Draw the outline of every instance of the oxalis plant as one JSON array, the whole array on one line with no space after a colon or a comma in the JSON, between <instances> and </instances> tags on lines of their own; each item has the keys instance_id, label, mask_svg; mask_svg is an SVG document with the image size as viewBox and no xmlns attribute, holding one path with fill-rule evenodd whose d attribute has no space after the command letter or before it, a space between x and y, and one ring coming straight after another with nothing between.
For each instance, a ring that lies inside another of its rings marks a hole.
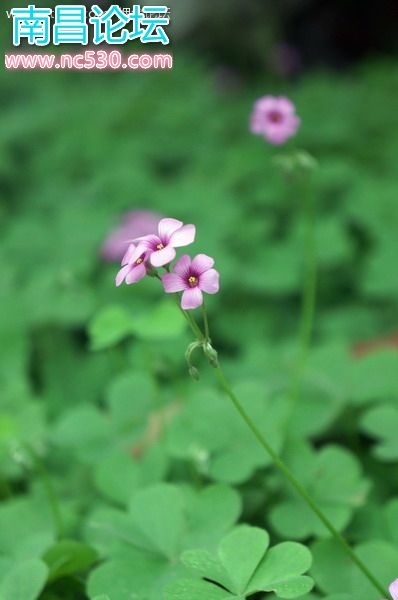
<instances>
[{"instance_id":1,"label":"oxalis plant","mask_svg":"<svg viewBox=\"0 0 398 600\"><path fill-rule=\"evenodd\" d=\"M380 581L354 551L321 507L274 449L235 393L221 366L219 353L212 340L205 299L205 295L217 294L220 289L220 277L213 258L203 253L193 256L184 254L177 259L177 249L188 246L194 242L197 230L193 224L185 224L174 218L162 218L158 224L157 234L146 235L131 241L116 277L116 285L137 283L147 276L158 279L165 294L173 294L194 338L187 348L185 356L190 376L199 381L199 372L194 362L195 352L202 352L215 374L217 381L257 441L271 459L275 467L286 479L373 587L384 599L387 595L386 582ZM182 555L182 562L192 573L192 578L178 579L168 586L165 593L168 600L227 600L231 598L244 599L260 592L273 592L281 598L294 598L308 593L313 587L313 580L304 574L311 566L311 553L302 545L295 542L283 542L269 549L269 536L265 530L240 524L222 539L215 555L203 550L187 550ZM301 200L306 229L304 254L305 268L298 346L289 393L290 404L289 419L300 399L301 384L311 340L315 310L317 273L314 225L315 209L312 188L312 175L317 163L307 152L292 148L275 157L275 164L281 168L286 179L296 190ZM275 146L281 145L294 136L301 124L292 101L283 97L264 96L255 103L250 124L251 131ZM398 600L398 579L388 587L393 600Z\"/></svg>"}]
</instances>

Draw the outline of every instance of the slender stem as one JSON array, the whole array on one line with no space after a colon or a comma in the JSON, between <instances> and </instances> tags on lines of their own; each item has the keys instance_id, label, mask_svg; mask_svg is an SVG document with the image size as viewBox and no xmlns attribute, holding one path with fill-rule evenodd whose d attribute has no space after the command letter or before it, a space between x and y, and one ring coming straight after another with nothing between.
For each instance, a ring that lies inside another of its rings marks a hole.
<instances>
[{"instance_id":1,"label":"slender stem","mask_svg":"<svg viewBox=\"0 0 398 600\"><path fill-rule=\"evenodd\" d=\"M203 319L205 332L205 336L206 340L210 340L209 326L207 312L205 304L205 303L203 300L202 309Z\"/></svg>"},{"instance_id":2,"label":"slender stem","mask_svg":"<svg viewBox=\"0 0 398 600\"><path fill-rule=\"evenodd\" d=\"M203 334L196 322L194 318L190 315L188 311L182 309L180 302L180 295L175 295L174 297L178 307L181 312L186 320L194 335L196 337L201 341L203 340Z\"/></svg>"},{"instance_id":3,"label":"slender stem","mask_svg":"<svg viewBox=\"0 0 398 600\"><path fill-rule=\"evenodd\" d=\"M309 172L303 175L304 179L301 186L306 229L305 238L305 277L302 296L302 302L299 333L299 349L297 361L295 367L290 394L292 412L300 395L301 384L307 361L309 352L314 320L316 301L317 277L317 263L315 233L315 210L311 179Z\"/></svg>"},{"instance_id":4,"label":"slender stem","mask_svg":"<svg viewBox=\"0 0 398 600\"><path fill-rule=\"evenodd\" d=\"M289 468L274 450L260 431L250 416L249 416L233 391L218 362L215 369L219 383L230 400L257 440L270 457L277 468L330 532L331 534L376 590L384 596L388 595L382 585L373 575L367 567L355 553L344 537L340 534L320 508L316 502L301 483L296 478ZM206 309L203 307L203 313L205 329L204 335L191 314L180 307L181 310L199 342L203 342L209 339L209 328Z\"/></svg>"},{"instance_id":5,"label":"slender stem","mask_svg":"<svg viewBox=\"0 0 398 600\"><path fill-rule=\"evenodd\" d=\"M336 529L319 507L316 502L299 481L295 477L288 467L273 449L247 413L242 405L232 390L220 366L215 369L220 384L226 394L230 399L238 412L256 438L259 443L273 460L274 464L290 483L296 491L313 511L328 530L370 582L377 591L386 597L386 591L383 586L373 575L362 561L358 557L345 539Z\"/></svg>"},{"instance_id":6,"label":"slender stem","mask_svg":"<svg viewBox=\"0 0 398 600\"><path fill-rule=\"evenodd\" d=\"M198 339L200 341L204 341L204 335L194 318L189 312L184 310L185 309L181 309L185 316L194 334Z\"/></svg>"}]
</instances>

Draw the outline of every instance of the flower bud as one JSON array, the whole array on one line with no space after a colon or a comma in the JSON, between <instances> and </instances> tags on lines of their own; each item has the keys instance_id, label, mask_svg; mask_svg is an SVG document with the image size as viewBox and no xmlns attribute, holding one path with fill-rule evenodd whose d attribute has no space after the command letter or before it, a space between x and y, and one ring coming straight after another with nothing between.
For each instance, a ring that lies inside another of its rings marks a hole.
<instances>
[{"instance_id":1,"label":"flower bud","mask_svg":"<svg viewBox=\"0 0 398 600\"><path fill-rule=\"evenodd\" d=\"M218 366L218 355L217 351L213 348L209 341L203 344L203 351L209 362L213 367L217 368Z\"/></svg>"},{"instance_id":2,"label":"flower bud","mask_svg":"<svg viewBox=\"0 0 398 600\"><path fill-rule=\"evenodd\" d=\"M200 378L199 372L197 368L195 366L191 365L190 367L189 365L189 375L196 381L198 381Z\"/></svg>"},{"instance_id":3,"label":"flower bud","mask_svg":"<svg viewBox=\"0 0 398 600\"><path fill-rule=\"evenodd\" d=\"M188 367L189 375L195 380L199 380L199 372L197 368L192 364L192 356L196 349L200 348L202 346L202 342L196 341L189 344L185 353L185 357Z\"/></svg>"}]
</instances>

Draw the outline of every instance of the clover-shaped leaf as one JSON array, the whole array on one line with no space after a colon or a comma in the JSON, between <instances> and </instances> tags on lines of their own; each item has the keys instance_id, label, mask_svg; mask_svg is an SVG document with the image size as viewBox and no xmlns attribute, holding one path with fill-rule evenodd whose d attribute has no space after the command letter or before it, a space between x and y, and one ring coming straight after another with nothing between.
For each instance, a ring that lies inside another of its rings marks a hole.
<instances>
[{"instance_id":1,"label":"clover-shaped leaf","mask_svg":"<svg viewBox=\"0 0 398 600\"><path fill-rule=\"evenodd\" d=\"M93 571L89 578L88 587L90 598L102 593L107 593L112 600L130 600L133 593L151 600L158 599L166 583L184 574L184 568L177 560L183 550L201 545L206 549L213 548L236 521L241 509L239 495L232 489L222 485L209 486L200 492L167 484L157 484L135 492L130 500L128 513L112 509L96 511L89 520L87 534L91 542L107 560Z\"/></svg>"},{"instance_id":2,"label":"clover-shaped leaf","mask_svg":"<svg viewBox=\"0 0 398 600\"><path fill-rule=\"evenodd\" d=\"M38 559L31 559L10 564L5 574L0 573L0 600L36 600L38 599L47 579L48 570L44 562Z\"/></svg>"},{"instance_id":3,"label":"clover-shaped leaf","mask_svg":"<svg viewBox=\"0 0 398 600\"><path fill-rule=\"evenodd\" d=\"M168 463L166 454L164 448L161 444L158 444L145 450L140 456L136 457L132 456L132 452L119 448L109 452L98 464L95 468L94 473L94 478L96 486L104 497L119 504L128 505L133 492L148 485L162 480L167 469Z\"/></svg>"},{"instance_id":4,"label":"clover-shaped leaf","mask_svg":"<svg viewBox=\"0 0 398 600\"><path fill-rule=\"evenodd\" d=\"M63 449L73 452L81 461L89 464L98 463L106 458L117 449L122 449L126 451L131 448L145 436L151 414L158 408L155 399L155 389L152 379L144 373L134 372L128 372L120 375L113 380L107 392L105 408L101 409L96 406L81 404L65 411L56 423L52 433L53 443ZM133 397L134 401L125 401L129 396Z\"/></svg>"},{"instance_id":5,"label":"clover-shaped leaf","mask_svg":"<svg viewBox=\"0 0 398 600\"><path fill-rule=\"evenodd\" d=\"M398 459L398 407L387 404L383 404L372 408L367 411L362 418L360 424L361 429L372 437L377 439L378 442L373 450L374 455L382 461L394 461Z\"/></svg>"},{"instance_id":6,"label":"clover-shaped leaf","mask_svg":"<svg viewBox=\"0 0 398 600\"><path fill-rule=\"evenodd\" d=\"M306 487L323 511L331 520L339 531L344 529L352 518L355 508L360 506L365 502L370 483L362 477L359 463L349 451L334 445L328 446L317 452L313 450L303 442L291 442L286 449L286 459L295 474ZM290 487L284 482L285 498L270 511L269 518L274 528L282 535L296 539L303 539L311 535L326 535L327 531L320 521L303 501L293 493Z\"/></svg>"},{"instance_id":7,"label":"clover-shaped leaf","mask_svg":"<svg viewBox=\"0 0 398 600\"><path fill-rule=\"evenodd\" d=\"M10 556L16 561L35 558L39 558L52 544L55 538L55 529L51 513L45 498L40 495L17 498L2 503L0 507L0 555Z\"/></svg>"},{"instance_id":8,"label":"clover-shaped leaf","mask_svg":"<svg viewBox=\"0 0 398 600\"><path fill-rule=\"evenodd\" d=\"M240 483L248 479L256 469L270 464L270 459L260 446L234 408L222 395L206 389L193 395L185 409L175 417L169 428L167 435L168 448L172 456L184 460L191 459L202 473L214 480L227 483ZM287 404L284 398L267 397L262 386L255 383L242 383L236 386L237 392L244 402L247 410L276 450L280 450L283 440L286 420Z\"/></svg>"},{"instance_id":9,"label":"clover-shaped leaf","mask_svg":"<svg viewBox=\"0 0 398 600\"><path fill-rule=\"evenodd\" d=\"M167 587L165 594L166 600L194 600L198 599L219 600L237 598L241 600L259 592L273 592L280 598L295 598L308 593L313 585L312 579L304 574L311 566L311 554L307 548L295 542L284 542L269 549L269 534L261 529L241 524L220 541L216 556L204 550L193 550L182 553L182 562L202 579L186 579L174 582Z\"/></svg>"},{"instance_id":10,"label":"clover-shaped leaf","mask_svg":"<svg viewBox=\"0 0 398 600\"><path fill-rule=\"evenodd\" d=\"M355 403L362 404L375 400L389 400L396 395L395 377L396 369L396 352L390 349L376 352L368 355L356 361L353 365L351 383L351 398Z\"/></svg>"},{"instance_id":11,"label":"clover-shaped leaf","mask_svg":"<svg viewBox=\"0 0 398 600\"><path fill-rule=\"evenodd\" d=\"M314 560L311 572L320 590L328 594L350 594L357 600L365 599L370 600L377 600L381 597L367 578L352 561L348 560L345 552L336 541L330 539L317 541L312 547L312 551ZM371 540L358 545L354 550L357 555L379 581L387 585L396 578L398 562L398 549L390 543L377 540Z\"/></svg>"},{"instance_id":12,"label":"clover-shaped leaf","mask_svg":"<svg viewBox=\"0 0 398 600\"><path fill-rule=\"evenodd\" d=\"M353 521L350 525L349 533L352 538L362 542L371 539L385 540L398 546L398 498L395 497L383 505L374 498L372 498L357 512Z\"/></svg>"}]
</instances>

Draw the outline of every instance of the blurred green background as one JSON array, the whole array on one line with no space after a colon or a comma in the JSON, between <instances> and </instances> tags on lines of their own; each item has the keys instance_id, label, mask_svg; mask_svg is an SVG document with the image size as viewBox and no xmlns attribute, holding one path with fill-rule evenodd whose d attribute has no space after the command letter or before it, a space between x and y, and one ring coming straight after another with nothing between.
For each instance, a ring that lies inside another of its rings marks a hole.
<instances>
[{"instance_id":1,"label":"blurred green background","mask_svg":"<svg viewBox=\"0 0 398 600\"><path fill-rule=\"evenodd\" d=\"M272 528L271 511L264 515L264 502L277 507L286 494L266 463L239 445L218 464L220 449L194 428L200 419L221 422L228 418L212 396L212 373L201 363L202 385L188 380L183 354L191 337L154 279L116 289L113 282L119 263L103 259L103 244L129 211L146 210L196 224L197 236L192 251L213 255L221 275L221 292L208 300L213 339L235 384L245 397L267 397L264 405L278 424L278 404L288 388L296 349L304 268L303 239L305 228L300 197L271 160L282 151L249 134L248 123L253 103L261 94L289 95L303 123L293 144L310 152L319 162L314 178L319 279L314 340L294 433L276 425L271 433L279 450L293 441L317 449L331 443L341 445L367 469L373 482L365 517L361 512L365 495L342 522L354 542L384 537L375 516L398 492L398 444L382 425L398 419L395 334L398 330L398 177L398 73L392 4L328 2L203 2L174 0L171 5L174 69L169 72L33 73L1 71L0 110L0 496L0 584L8 567L22 559L40 562L57 537L90 542L102 558L109 555L112 535L104 543L89 530L94 511L126 506L132 492L159 480L192 485L214 482L234 485L240 494L245 521ZM106 592L112 600L126 600L122 590L111 596L117 570L110 588L97 574L85 592L84 562L46 584L39 574L36 596L4 596L4 600L78 600ZM276 526L273 535L313 542L319 532ZM156 584L150 593L142 583L136 598L159 598L163 584ZM8 23L0 45L5 52L12 48ZM197 397L198 412L177 421ZM382 408L393 411L382 418L367 413ZM321 581L317 593L339 591ZM367 351L365 358L354 357L357 344ZM375 454L373 439L383 439ZM192 433L186 441L179 428Z\"/></svg>"}]
</instances>

